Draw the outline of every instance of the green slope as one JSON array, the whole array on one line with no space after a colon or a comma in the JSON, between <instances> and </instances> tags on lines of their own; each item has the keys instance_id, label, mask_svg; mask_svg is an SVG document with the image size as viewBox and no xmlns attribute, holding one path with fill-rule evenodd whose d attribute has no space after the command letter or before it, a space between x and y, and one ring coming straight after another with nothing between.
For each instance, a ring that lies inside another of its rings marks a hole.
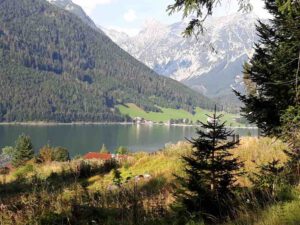
<instances>
[{"instance_id":1,"label":"green slope","mask_svg":"<svg viewBox=\"0 0 300 225\"><path fill-rule=\"evenodd\" d=\"M0 0L0 117L0 121L16 121L43 120L64 122L79 121L122 121L126 118L113 108L118 104L133 102L147 111L159 111L158 106L168 108L181 108L191 112L196 105L205 108L211 108L215 105L211 100L195 92L176 81L160 76L122 50L104 34L96 31L74 15L50 4L43 0Z\"/></svg>"},{"instance_id":2,"label":"green slope","mask_svg":"<svg viewBox=\"0 0 300 225\"><path fill-rule=\"evenodd\" d=\"M160 108L162 112L147 112L140 108L134 104L130 103L130 104L123 105L119 105L118 108L122 115L127 115L132 118L139 117L155 122L166 122L172 119L188 119L191 121L195 122L199 120L200 121L205 122L207 119L207 114L209 115L213 112L206 110L202 109L198 107L196 108L195 113L194 115L185 110L181 109L161 108ZM235 120L238 116L239 115L225 113L223 119L225 121L227 121L228 126L243 126L235 121Z\"/></svg>"}]
</instances>

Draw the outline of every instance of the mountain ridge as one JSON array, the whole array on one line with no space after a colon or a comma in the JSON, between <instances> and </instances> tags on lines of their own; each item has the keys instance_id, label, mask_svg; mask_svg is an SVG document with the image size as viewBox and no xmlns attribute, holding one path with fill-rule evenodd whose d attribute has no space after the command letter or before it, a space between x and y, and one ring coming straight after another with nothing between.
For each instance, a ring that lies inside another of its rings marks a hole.
<instances>
[{"instance_id":1,"label":"mountain ridge","mask_svg":"<svg viewBox=\"0 0 300 225\"><path fill-rule=\"evenodd\" d=\"M124 51L104 34L86 25L78 16L54 6L43 0L0 0L0 60L1 68L0 75L1 79L0 86L0 121L56 121L61 122L84 121L122 121L129 119L119 113L116 104L134 103L148 111L157 111L160 109L155 105L173 108L182 108L192 112L195 106L200 106L204 108L212 108L214 104L211 100L191 90L187 87L171 79L160 76Z\"/></svg>"},{"instance_id":2,"label":"mountain ridge","mask_svg":"<svg viewBox=\"0 0 300 225\"><path fill-rule=\"evenodd\" d=\"M257 37L255 33L255 27L256 17L253 13L249 14L242 14L238 13L233 15L217 18L209 18L206 22L206 30L203 36L197 38L183 38L181 34L184 29L187 25L185 21L179 22L169 25L161 24L158 22L147 23L138 35L131 37L122 35L122 38L118 38L117 31L104 29L104 32L125 50L138 59L160 74L175 79L200 92L212 97L218 97L222 95L226 95L230 92L232 87L238 89L242 89L241 81L243 63L253 54L253 45ZM219 82L217 89L209 83L209 76L217 77ZM212 46L214 50L207 47Z\"/></svg>"},{"instance_id":3,"label":"mountain ridge","mask_svg":"<svg viewBox=\"0 0 300 225\"><path fill-rule=\"evenodd\" d=\"M94 29L100 32L102 32L102 30L98 28L91 18L88 16L80 6L72 2L72 0L45 0L47 1L51 4L56 6L60 8L70 12L77 16L85 23Z\"/></svg>"}]
</instances>

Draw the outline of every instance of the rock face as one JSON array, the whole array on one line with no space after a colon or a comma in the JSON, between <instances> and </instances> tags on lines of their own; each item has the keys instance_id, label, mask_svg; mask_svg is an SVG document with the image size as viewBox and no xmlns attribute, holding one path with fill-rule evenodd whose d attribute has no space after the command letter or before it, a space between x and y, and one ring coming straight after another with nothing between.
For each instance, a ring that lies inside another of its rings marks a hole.
<instances>
[{"instance_id":1,"label":"rock face","mask_svg":"<svg viewBox=\"0 0 300 225\"><path fill-rule=\"evenodd\" d=\"M242 82L242 65L253 53L253 45L257 37L255 31L256 16L252 14L234 14L229 16L217 18L211 18L207 21L205 35L195 38L182 38L182 32L188 23L181 22L170 25L164 25L156 21L151 21L147 22L141 32L134 37L130 37L112 30L104 30L105 33L122 48L160 74L177 80L211 97L215 97L229 94L232 88L241 88Z\"/></svg>"}]
</instances>

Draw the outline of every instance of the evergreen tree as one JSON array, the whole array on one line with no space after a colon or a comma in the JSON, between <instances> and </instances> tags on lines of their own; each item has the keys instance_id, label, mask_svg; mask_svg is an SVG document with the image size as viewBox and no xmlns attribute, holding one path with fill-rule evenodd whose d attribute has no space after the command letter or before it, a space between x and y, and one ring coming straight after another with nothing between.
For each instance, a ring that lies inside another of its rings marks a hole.
<instances>
[{"instance_id":1,"label":"evergreen tree","mask_svg":"<svg viewBox=\"0 0 300 225\"><path fill-rule=\"evenodd\" d=\"M15 152L12 161L13 166L18 167L23 165L28 161L34 158L34 152L32 143L30 137L23 134L16 140Z\"/></svg>"},{"instance_id":2,"label":"evergreen tree","mask_svg":"<svg viewBox=\"0 0 300 225\"><path fill-rule=\"evenodd\" d=\"M289 151L286 150L285 153L288 157L288 160L285 166L286 166L285 168L286 178L290 184L295 185L299 185L300 183L300 149L298 148L296 148Z\"/></svg>"},{"instance_id":3,"label":"evergreen tree","mask_svg":"<svg viewBox=\"0 0 300 225\"><path fill-rule=\"evenodd\" d=\"M184 36L198 35L204 32L204 23L206 19L214 13L217 7L221 4L228 2L224 0L174 0L173 4L168 6L167 11L171 14L179 12L183 12L183 18L188 18L190 20L184 32ZM296 1L286 0L279 0L280 6L279 11L283 13L290 13L298 7L299 1L295 0ZM248 12L252 11L253 6L249 0L238 0L238 11Z\"/></svg>"},{"instance_id":4,"label":"evergreen tree","mask_svg":"<svg viewBox=\"0 0 300 225\"><path fill-rule=\"evenodd\" d=\"M185 169L186 177L177 177L180 187L175 194L179 205L190 214L194 216L198 219L212 220L212 218L221 219L234 214L234 207L231 203L234 199L235 196L234 191L236 187L236 177L242 174L241 169L243 165L239 160L232 155L229 150L237 145L239 141L228 141L227 139L233 135L233 131L228 131L225 127L225 123L221 123L220 120L223 115L216 116L216 108L213 117L209 116L207 123L201 123L202 130L197 129L198 138L190 140L193 146L193 151L191 156L184 156L183 159L186 166Z\"/></svg>"},{"instance_id":5,"label":"evergreen tree","mask_svg":"<svg viewBox=\"0 0 300 225\"><path fill-rule=\"evenodd\" d=\"M115 153L120 155L124 155L129 154L129 150L125 147L121 146L117 149L116 149Z\"/></svg>"},{"instance_id":6,"label":"evergreen tree","mask_svg":"<svg viewBox=\"0 0 300 225\"><path fill-rule=\"evenodd\" d=\"M265 0L266 9L273 15L273 19L266 22L259 21L257 27L257 31L260 38L259 42L255 45L255 53L248 64L245 68L245 74L249 84L251 84L251 90L245 95L236 93L245 105L242 109L244 116L252 123L256 123L259 128L267 135L273 135L280 136L282 132L283 121L281 118L289 107L299 104L299 89L298 80L300 75L299 71L300 63L300 25L299 21L300 11L300 1L295 1L292 10L283 10L286 5L286 1Z\"/></svg>"},{"instance_id":7,"label":"evergreen tree","mask_svg":"<svg viewBox=\"0 0 300 225\"><path fill-rule=\"evenodd\" d=\"M259 172L254 174L254 177L250 178L254 186L254 189L262 193L266 201L267 199L265 198L269 198L273 199L276 197L276 193L280 186L282 184L286 181L285 180L283 176L284 166L281 165L279 160L274 160L268 163L261 166L259 166Z\"/></svg>"},{"instance_id":8,"label":"evergreen tree","mask_svg":"<svg viewBox=\"0 0 300 225\"><path fill-rule=\"evenodd\" d=\"M113 172L113 182L116 186L121 187L122 183L122 178L121 173L118 169L114 169Z\"/></svg>"},{"instance_id":9,"label":"evergreen tree","mask_svg":"<svg viewBox=\"0 0 300 225\"><path fill-rule=\"evenodd\" d=\"M206 19L208 16L212 15L218 5L225 2L226 1L218 0L174 0L175 2L171 5L169 5L167 11L171 14L181 11L183 12L183 18L187 18L192 17L192 18L189 23L184 32L184 35L189 36L193 34L198 34L203 32L204 30L203 23ZM246 12L251 11L252 7L249 0L238 0L239 10L242 10Z\"/></svg>"},{"instance_id":10,"label":"evergreen tree","mask_svg":"<svg viewBox=\"0 0 300 225\"><path fill-rule=\"evenodd\" d=\"M100 153L109 153L109 151L106 146L107 145L103 144L100 150Z\"/></svg>"}]
</instances>

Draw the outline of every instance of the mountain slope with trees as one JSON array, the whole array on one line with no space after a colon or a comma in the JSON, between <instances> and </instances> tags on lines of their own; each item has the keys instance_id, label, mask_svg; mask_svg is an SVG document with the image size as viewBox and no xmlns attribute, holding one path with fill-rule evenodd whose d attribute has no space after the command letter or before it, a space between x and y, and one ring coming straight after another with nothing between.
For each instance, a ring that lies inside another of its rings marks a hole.
<instances>
[{"instance_id":1,"label":"mountain slope with trees","mask_svg":"<svg viewBox=\"0 0 300 225\"><path fill-rule=\"evenodd\" d=\"M1 68L0 75L0 121L22 121L35 120L69 122L74 121L122 121L126 119L113 107L117 104L132 102L148 111L160 111L156 105L163 107L182 108L192 112L195 106L200 106L204 108L213 108L213 102L175 81L160 76L122 50L105 35L93 29L76 16L71 13L54 6L43 0L0 0L0 64Z\"/></svg>"}]
</instances>

